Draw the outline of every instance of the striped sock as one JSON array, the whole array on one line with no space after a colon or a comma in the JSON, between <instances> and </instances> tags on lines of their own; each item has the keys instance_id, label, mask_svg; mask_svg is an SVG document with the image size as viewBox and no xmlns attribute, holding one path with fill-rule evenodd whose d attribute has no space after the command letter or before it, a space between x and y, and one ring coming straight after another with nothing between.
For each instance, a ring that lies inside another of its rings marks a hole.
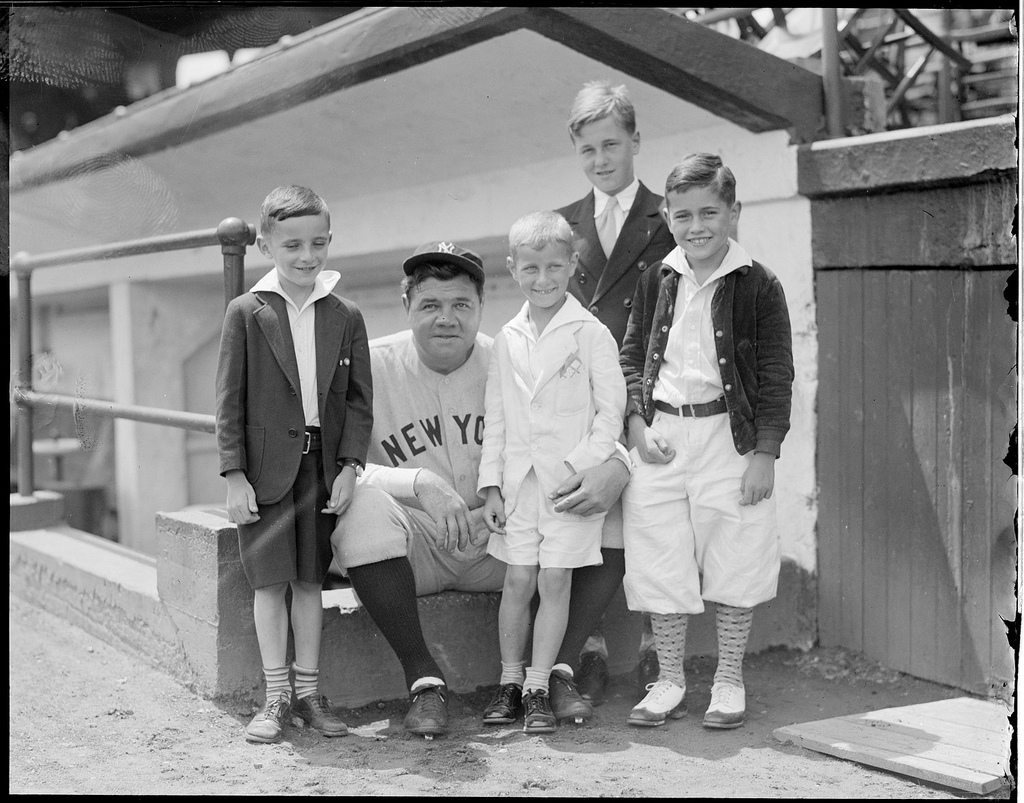
<instances>
[{"instance_id":1,"label":"striped sock","mask_svg":"<svg viewBox=\"0 0 1024 803\"><path fill-rule=\"evenodd\" d=\"M502 670L499 685L514 684L522 687L524 680L524 672L525 662L521 661L513 663L507 663L503 661L501 663Z\"/></svg>"},{"instance_id":2,"label":"striped sock","mask_svg":"<svg viewBox=\"0 0 1024 803\"><path fill-rule=\"evenodd\" d=\"M753 609L732 607L718 604L716 618L718 647L718 663L713 682L743 687L742 663L752 622Z\"/></svg>"},{"instance_id":3,"label":"striped sock","mask_svg":"<svg viewBox=\"0 0 1024 803\"><path fill-rule=\"evenodd\" d=\"M549 682L550 670L531 667L527 667L524 684L524 691L549 691Z\"/></svg>"},{"instance_id":4,"label":"striped sock","mask_svg":"<svg viewBox=\"0 0 1024 803\"><path fill-rule=\"evenodd\" d=\"M659 680L670 681L685 688L684 661L688 614L658 614L652 613L650 618L659 662Z\"/></svg>"},{"instance_id":5,"label":"striped sock","mask_svg":"<svg viewBox=\"0 0 1024 803\"><path fill-rule=\"evenodd\" d=\"M318 687L319 668L310 669L301 667L293 662L295 696L298 700L316 694Z\"/></svg>"},{"instance_id":6,"label":"striped sock","mask_svg":"<svg viewBox=\"0 0 1024 803\"><path fill-rule=\"evenodd\" d=\"M278 698L290 699L291 695L291 689L289 681L289 666L275 668L263 668L266 682L266 700L269 701Z\"/></svg>"}]
</instances>

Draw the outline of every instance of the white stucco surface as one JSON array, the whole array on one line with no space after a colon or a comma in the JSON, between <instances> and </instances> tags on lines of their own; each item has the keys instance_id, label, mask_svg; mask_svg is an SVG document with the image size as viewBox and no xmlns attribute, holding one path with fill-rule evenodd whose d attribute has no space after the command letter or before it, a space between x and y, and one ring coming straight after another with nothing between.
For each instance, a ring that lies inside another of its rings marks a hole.
<instances>
[{"instance_id":1,"label":"white stucco surface","mask_svg":"<svg viewBox=\"0 0 1024 803\"><path fill-rule=\"evenodd\" d=\"M259 205L268 190L281 183L306 183L325 197L332 211L332 265L343 272L342 288L362 307L371 337L405 327L398 291L401 255L434 238L486 244L489 274L483 331L492 334L521 307L521 295L501 269L501 241L514 219L529 211L562 206L590 189L572 152L564 121L574 94L585 81L602 77L628 86L637 109L641 146L635 167L642 181L659 194L672 164L691 152L706 150L720 154L736 173L743 209L738 236L748 250L778 274L786 290L793 322L797 377L792 428L778 465L778 494L784 554L809 571L814 569L816 347L809 203L796 195L796 156L786 131L755 134L525 29L264 118L137 159L109 161L108 167L11 196L11 250L44 251L213 227L230 215L256 224ZM51 305L56 360L66 364L65 380L73 374L118 401L179 409L185 405L184 364L215 331L223 300L219 248L212 247L43 270L32 279L36 302ZM119 421L117 453L132 464L118 469L124 533L146 552L153 542L146 528L154 510L182 509L196 480L188 477L184 433ZM105 342L70 311L85 299L103 315L109 286L120 286L117 314ZM98 366L98 354L128 336L132 347L117 349L133 366L117 373ZM252 248L246 264L255 277L271 266ZM223 480L212 475L207 484L217 488Z\"/></svg>"}]
</instances>

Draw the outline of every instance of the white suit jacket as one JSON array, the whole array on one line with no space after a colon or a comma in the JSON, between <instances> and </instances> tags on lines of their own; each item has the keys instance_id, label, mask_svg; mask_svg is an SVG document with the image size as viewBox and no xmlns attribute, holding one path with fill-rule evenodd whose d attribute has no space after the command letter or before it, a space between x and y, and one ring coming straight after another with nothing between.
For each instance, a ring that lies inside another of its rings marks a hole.
<instances>
[{"instance_id":1,"label":"white suit jacket","mask_svg":"<svg viewBox=\"0 0 1024 803\"><path fill-rule=\"evenodd\" d=\"M531 468L535 469L542 491L547 495L574 472L605 462L616 450L616 443L622 432L625 403L625 382L619 365L617 345L608 328L570 295L538 339L533 334L528 317L528 303L497 335L489 365L485 397L484 439L477 490L496 485L502 489L507 515L515 508L519 487ZM565 515L566 519L579 520L578 516Z\"/></svg>"}]
</instances>

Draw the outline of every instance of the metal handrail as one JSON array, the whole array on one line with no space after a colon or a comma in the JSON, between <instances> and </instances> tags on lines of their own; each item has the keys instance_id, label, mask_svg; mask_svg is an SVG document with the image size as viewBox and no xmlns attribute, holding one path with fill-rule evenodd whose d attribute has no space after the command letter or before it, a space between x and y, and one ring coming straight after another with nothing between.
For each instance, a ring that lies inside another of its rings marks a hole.
<instances>
[{"instance_id":1,"label":"metal handrail","mask_svg":"<svg viewBox=\"0 0 1024 803\"><path fill-rule=\"evenodd\" d=\"M76 419L88 413L105 418L121 418L211 434L215 434L215 417L211 415L132 405L120 404L104 400L54 393L42 393L15 388L13 392L13 401L33 406L73 410Z\"/></svg>"},{"instance_id":2,"label":"metal handrail","mask_svg":"<svg viewBox=\"0 0 1024 803\"><path fill-rule=\"evenodd\" d=\"M33 407L51 406L73 410L77 421L86 410L101 417L120 418L208 433L215 432L214 416L124 404L63 394L37 393L32 386L33 371L31 275L37 269L140 254L164 252L220 244L224 269L225 307L234 298L244 292L244 260L247 247L256 241L255 227L237 218L227 218L216 228L33 255L21 252L12 257L11 266L17 277L18 338L19 370L10 397L17 407L18 492L22 497L34 494Z\"/></svg>"}]
</instances>

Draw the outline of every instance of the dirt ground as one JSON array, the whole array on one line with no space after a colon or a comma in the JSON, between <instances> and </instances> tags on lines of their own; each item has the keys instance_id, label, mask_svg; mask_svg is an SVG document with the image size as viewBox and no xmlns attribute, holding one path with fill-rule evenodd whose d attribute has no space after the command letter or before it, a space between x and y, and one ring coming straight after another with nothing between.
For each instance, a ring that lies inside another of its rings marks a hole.
<instances>
[{"instance_id":1,"label":"dirt ground","mask_svg":"<svg viewBox=\"0 0 1024 803\"><path fill-rule=\"evenodd\" d=\"M619 678L593 722L581 727L563 726L551 736L526 736L516 727L482 727L479 718L487 691L453 699L451 734L428 742L405 734L401 726L405 703L378 704L343 713L352 731L348 737L329 740L307 729L289 727L283 744L254 746L243 741L243 729L253 710L245 703L214 704L195 695L156 669L12 595L9 611L10 714L9 793L15 794L309 795L687 797L966 799L974 796L779 743L771 734L776 727L827 717L961 696L959 691L902 675L839 650L773 650L747 658L748 722L741 730L707 732L698 721L709 699L713 662L699 658L688 662L690 716L655 729L636 729L623 721L634 702L632 680ZM1016 795L1009 785L989 798L1008 799Z\"/></svg>"}]
</instances>

